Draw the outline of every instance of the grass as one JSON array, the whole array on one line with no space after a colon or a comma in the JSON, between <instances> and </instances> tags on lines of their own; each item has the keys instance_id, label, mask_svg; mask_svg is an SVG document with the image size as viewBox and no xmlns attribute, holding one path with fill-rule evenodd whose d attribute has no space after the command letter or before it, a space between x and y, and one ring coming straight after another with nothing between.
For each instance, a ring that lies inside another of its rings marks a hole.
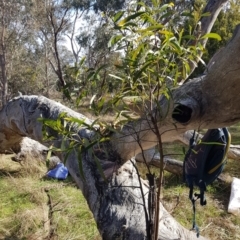
<instances>
[{"instance_id":1,"label":"grass","mask_svg":"<svg viewBox=\"0 0 240 240\"><path fill-rule=\"evenodd\" d=\"M236 216L227 212L231 189L231 182L227 182L215 181L212 185L208 186L206 194L207 202L207 206L200 206L199 200L196 204L196 212L197 224L199 225L201 234L213 240L217 240L240 239L240 220L239 216ZM188 197L189 191L186 187L181 178L168 173L166 173L164 183L163 204L172 215L184 226L190 229L192 226L192 214L193 214L191 202ZM229 159L226 165L223 173L232 177L236 177L240 178L240 165L238 161ZM232 136L232 144L240 144L240 137L239 124L229 128ZM177 145L176 152L179 159L183 159L183 154L181 158L181 147Z\"/></svg>"},{"instance_id":2,"label":"grass","mask_svg":"<svg viewBox=\"0 0 240 240\"><path fill-rule=\"evenodd\" d=\"M0 205L0 239L10 240L55 239L66 239L77 240L81 239L86 240L90 239L95 240L100 239L98 231L95 223L84 198L70 178L64 182L53 180L46 180L42 178L46 171L45 165L37 163L33 164L27 163L22 166L18 163L13 162L8 155L1 155L0 158L1 163L0 168L0 194L1 198Z\"/></svg>"},{"instance_id":3,"label":"grass","mask_svg":"<svg viewBox=\"0 0 240 240\"><path fill-rule=\"evenodd\" d=\"M214 184L208 186L206 194L207 202L207 206L201 206L198 200L196 203L196 220L200 230L200 234L213 240L227 240L240 239L240 217L227 213L231 190L231 182L222 182L218 180L213 183ZM189 190L183 182L182 176L178 176L165 172L164 175L164 184L162 202L165 207L180 224L189 229L191 229L192 225L193 215L192 204L188 197L189 193ZM182 145L179 143L175 143L171 144L164 144L164 153L178 160L183 160L184 157L183 152L183 147L187 149L187 147ZM225 175L229 175L232 177L240 178L240 163L236 160L228 159L227 163L223 172ZM232 136L232 144L240 144L240 130L239 132L240 123L229 128ZM140 172L142 177L145 177L147 171L141 163L140 167L141 171ZM152 168L152 173L153 171L157 177L159 174L159 169ZM198 192L197 187L194 191Z\"/></svg>"},{"instance_id":4,"label":"grass","mask_svg":"<svg viewBox=\"0 0 240 240\"><path fill-rule=\"evenodd\" d=\"M0 239L11 240L30 240L34 239L38 240L43 239L99 240L101 239L91 213L88 209L87 203L79 190L69 177L66 181L46 180L41 177L47 172L45 164L27 161L22 165L11 160L11 156L7 155L0 155L0 194L1 198L0 205ZM231 188L230 183L215 181L213 185L209 186L206 195L208 204L203 207L197 201L197 222L200 228L200 233L205 236L213 240L217 240L240 239L240 218L228 213L227 211ZM165 173L163 194L162 201L167 210L184 226L189 229L192 227L192 206L188 196L188 189L183 182L181 177L173 175L169 173ZM237 160L228 160L224 172L232 176L240 178L240 166ZM174 158L183 159L182 145L173 143L172 145L165 145L167 154L175 153ZM240 143L240 132L238 134L239 124L229 129L232 134L233 144ZM142 175L145 176L146 170L143 166L139 166ZM157 175L159 170L154 168L153 170Z\"/></svg>"}]
</instances>

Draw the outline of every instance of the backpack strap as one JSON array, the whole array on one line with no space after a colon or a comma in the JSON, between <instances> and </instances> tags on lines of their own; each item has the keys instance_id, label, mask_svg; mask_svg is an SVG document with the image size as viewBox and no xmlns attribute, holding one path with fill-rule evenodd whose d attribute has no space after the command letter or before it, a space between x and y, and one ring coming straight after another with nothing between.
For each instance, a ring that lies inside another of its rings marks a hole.
<instances>
[{"instance_id":1,"label":"backpack strap","mask_svg":"<svg viewBox=\"0 0 240 240\"><path fill-rule=\"evenodd\" d=\"M204 148L204 153L202 157L203 162L198 172L198 180L197 184L199 188L200 192L201 193L194 193L193 195L194 183L196 179L197 178L191 177L189 175L188 179L189 195L189 199L191 200L193 209L193 217L192 230L195 230L196 232L197 237L199 237L199 228L196 223L196 208L195 204L198 199L200 199L200 204L203 206L207 204L207 202L205 196L206 186L206 182L202 179L204 179L204 173L205 163L209 154L210 151L214 143L216 143L219 139L220 138L224 136L224 133L222 129L215 129L211 134L211 142L202 142L199 144L206 144L210 146ZM185 154L184 164L187 159L188 159L190 154L192 150L195 145L194 139L195 131L192 137L189 142L189 149L186 155ZM184 178L185 176L185 171L184 172ZM184 168L185 169L185 165Z\"/></svg>"},{"instance_id":2,"label":"backpack strap","mask_svg":"<svg viewBox=\"0 0 240 240\"><path fill-rule=\"evenodd\" d=\"M200 205L203 206L207 204L207 202L205 196L206 186L206 182L202 179L204 179L204 175L205 163L208 157L210 151L212 147L220 138L224 136L224 133L222 129L215 129L211 134L211 142L206 142L208 143L202 142L202 144L207 144L210 146L206 148L205 148L203 157L202 158L203 163L201 165L198 176L199 182L197 183L199 188L200 192L199 194L196 193L194 194L199 197L196 199L200 199Z\"/></svg>"},{"instance_id":3,"label":"backpack strap","mask_svg":"<svg viewBox=\"0 0 240 240\"><path fill-rule=\"evenodd\" d=\"M194 180L192 177L188 177L188 181L189 193L189 199L191 200L192 204L193 211L193 215L192 230L195 230L198 238L199 236L199 228L196 223L196 209L195 202L197 201L198 197L195 192L195 194L193 194L194 184ZM192 150L196 144L195 141L195 133L196 131L194 130L193 134L189 141L189 148L185 156L183 164L183 169L185 169L185 164L190 155ZM183 171L183 178L184 182L186 182L186 178L185 171Z\"/></svg>"},{"instance_id":4,"label":"backpack strap","mask_svg":"<svg viewBox=\"0 0 240 240\"><path fill-rule=\"evenodd\" d=\"M200 233L199 232L199 228L197 224L196 223L196 209L195 202L197 201L198 197L197 195L196 197L196 192L193 196L193 187L194 187L192 183L191 185L189 185L190 190L189 193L189 199L190 199L192 203L193 213L192 228L192 230L195 230L196 232L197 237L199 237ZM195 199L194 197L195 195Z\"/></svg>"},{"instance_id":5,"label":"backpack strap","mask_svg":"<svg viewBox=\"0 0 240 240\"><path fill-rule=\"evenodd\" d=\"M195 129L192 136L189 140L189 148L186 154L185 155L183 163L183 169L185 169L185 164L190 155L192 150L196 144L195 141ZM185 171L183 171L183 182L186 182L186 178Z\"/></svg>"}]
</instances>

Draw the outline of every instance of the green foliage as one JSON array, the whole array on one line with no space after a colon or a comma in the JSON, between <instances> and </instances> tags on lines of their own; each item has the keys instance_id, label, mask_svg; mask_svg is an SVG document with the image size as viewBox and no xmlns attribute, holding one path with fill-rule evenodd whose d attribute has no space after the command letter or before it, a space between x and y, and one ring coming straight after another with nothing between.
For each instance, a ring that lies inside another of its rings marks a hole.
<instances>
[{"instance_id":1,"label":"green foliage","mask_svg":"<svg viewBox=\"0 0 240 240\"><path fill-rule=\"evenodd\" d=\"M221 37L221 41L219 42L210 40L207 44L207 47L208 53L206 56L207 58L211 58L221 47L225 46L231 37L237 24L239 24L240 22L240 5L239 1L231 0L229 4L231 5L228 7L223 11L219 14L218 18L215 23L212 31L218 33Z\"/></svg>"},{"instance_id":2,"label":"green foliage","mask_svg":"<svg viewBox=\"0 0 240 240\"><path fill-rule=\"evenodd\" d=\"M115 10L119 10L120 9L124 6L125 0L94 0L96 1L90 0L83 0L85 1L79 0L65 0L63 1L67 4L70 4L73 8L83 10L87 10L92 9L96 12L101 11L103 12Z\"/></svg>"},{"instance_id":3,"label":"green foliage","mask_svg":"<svg viewBox=\"0 0 240 240\"><path fill-rule=\"evenodd\" d=\"M50 119L44 119L42 118L38 120L43 123L43 132L45 140L57 140L61 139L57 147L53 146L50 146L47 157L47 165L48 163L52 152L61 152L64 157L64 164L68 158L70 154L74 153L78 160L79 166L79 170L82 178L85 179L84 175L82 155L87 152L94 159L97 168L102 178L105 179L103 171L99 162L100 160L95 153L95 149L101 148L100 145L105 142L109 140L108 136L109 130L103 127L102 130L96 125L97 120L93 121L91 124L86 122L85 119L80 119L72 117L68 117L66 113L62 113L56 120ZM86 131L90 134L81 134L80 131Z\"/></svg>"},{"instance_id":4,"label":"green foliage","mask_svg":"<svg viewBox=\"0 0 240 240\"><path fill-rule=\"evenodd\" d=\"M120 54L118 63L113 66L119 70L108 75L109 60L110 58L105 56L103 61L96 63L91 62L81 76L81 72L84 66L84 60L80 62L79 66L75 66L71 68L66 68L66 73L75 81L80 81L82 75L85 79L83 87L89 90L92 89L91 107L98 114L102 113L108 106L115 107L126 98L140 99L141 104L152 131L156 134L158 149L161 157L160 164L159 178L161 183L163 179L163 148L159 126L159 122L163 120L167 113L162 110L159 103L159 98L171 99L173 89L178 86L179 81L187 79L192 71L191 65L196 66L202 53L204 48L201 44L201 39L210 38L221 40L220 36L215 33L210 33L202 36L196 31L197 26L188 25L186 29L186 23L197 22L202 17L197 10L186 11L179 15L179 9L172 3L167 3L163 2L159 6L159 1L153 0L147 4L142 1L137 2L137 7L130 8L126 11L121 11L113 15L108 21L112 28L109 32L115 32L108 42L109 52L103 51L105 53L119 52ZM100 160L95 153L95 147L102 148L101 143L109 140L107 131L101 129L110 129L110 127L100 123L100 128L94 128L97 121L89 125L83 120L68 117L67 115L62 115L55 121L42 119L45 126L49 127L60 135L62 140L61 148L52 150L65 151L65 160L73 152L78 156L79 168L82 177L84 180L84 168L82 154L87 151L95 161L100 174L104 179L104 174L100 164ZM112 78L112 82L117 82L118 88L114 95L107 103L103 96L108 77ZM162 184L156 191L151 194L156 195L156 206L148 209L150 219L150 213L154 212L156 226L154 231L157 238L160 195ZM155 176L147 165L148 169L148 178L150 185L150 189L155 189L154 180ZM75 134L79 128L91 130L91 137L85 137L80 134ZM100 50L102 45L106 46L102 40L101 44L95 44L91 49ZM125 114L125 109L119 111L119 115L125 115L128 120L132 120L130 116ZM109 35L103 35L103 39L108 40ZM147 229L147 233L149 240L151 230ZM121 127L125 122L118 122ZM155 204L155 201L148 205ZM50 132L46 129L45 133ZM193 8L197 8L194 4Z\"/></svg>"},{"instance_id":5,"label":"green foliage","mask_svg":"<svg viewBox=\"0 0 240 240\"><path fill-rule=\"evenodd\" d=\"M82 98L86 96L90 93L91 98L90 103L92 109L96 115L106 112L109 108L116 110L119 103L122 103L125 109L119 110L117 117L124 116L124 122L118 121L119 126L127 120L131 120L130 114L126 114L127 106L124 101L127 98L138 99L135 105L142 105L142 111L151 116L151 120L156 122L159 121L159 115L163 119L165 115L159 107L159 98L163 96L170 100L171 96L171 92L177 85L179 81L188 77L191 70L190 63L196 65L199 59L198 54L204 50L200 43L200 39L207 38L221 39L216 33L210 33L204 36L194 36L192 31L186 32L184 22L191 19L196 18L193 11L183 12L184 21L176 25L177 19L179 19L178 8L172 3L163 3L159 6L158 1L151 0L151 3L138 2L137 8L129 8L128 11L121 11L112 16L110 23L114 30L114 34L108 42L108 47L111 52L119 52L119 62L114 62L114 66L117 71L108 75L109 64L99 64L96 68L86 67L86 57L74 66L66 66L64 72L68 79L67 86L78 105ZM62 142L61 151L66 151L66 158L76 147L80 164L82 151L91 151L94 146L100 143L107 140L106 135L102 134L100 129L112 127L101 123L99 129L94 129L93 125L87 125L82 121L62 115L56 121L48 120L42 120L45 127L53 129L50 131L45 128L45 134L49 133L53 136L52 130L56 133L62 135ZM85 138L81 139L78 135L74 134L75 129L80 127L87 128L95 133L94 138L90 139ZM109 91L109 84L108 79L111 79L111 85L119 86L113 97L108 99L103 94ZM194 40L194 45L189 44L189 40ZM154 108L158 110L158 113L152 112ZM156 128L155 131L158 132L156 123L154 123ZM66 142L68 147L63 147ZM80 165L80 171L82 171L81 164Z\"/></svg>"},{"instance_id":6,"label":"green foliage","mask_svg":"<svg viewBox=\"0 0 240 240\"><path fill-rule=\"evenodd\" d=\"M86 96L88 89L87 81L87 77L85 73L86 71L86 67L84 66L85 60L87 58L83 57L79 62L80 63L75 63L74 66L68 65L66 65L63 69L65 75L66 81L66 87L71 93L71 97L79 96L84 97Z\"/></svg>"},{"instance_id":7,"label":"green foliage","mask_svg":"<svg viewBox=\"0 0 240 240\"><path fill-rule=\"evenodd\" d=\"M190 32L186 35L183 24L175 24L179 16L176 15L177 10L172 2L161 5L156 1L152 1L150 7L143 2L138 2L139 12L134 9L128 12L120 11L112 18L113 24L116 32L109 41L109 47L117 51L122 51L123 57L121 63L115 66L121 70L121 75L111 74L112 80L121 82L121 89L116 97L117 98L129 96L138 96L142 98L143 102L149 101L153 104L157 104L159 97L163 95L170 99L170 91L176 86L179 81L188 77L190 72L190 62L197 65L198 59L198 52L204 50L199 42L196 46L188 45L188 39L200 41ZM219 38L216 34L203 35L203 38L210 38L208 37ZM185 13L183 18L193 18L192 14Z\"/></svg>"},{"instance_id":8,"label":"green foliage","mask_svg":"<svg viewBox=\"0 0 240 240\"><path fill-rule=\"evenodd\" d=\"M65 67L65 73L67 85L79 104L82 99L87 96L93 96L92 107L97 115L106 108L101 104L97 104L109 93L115 93L116 98L109 103L112 108L115 103L119 104L118 99L134 95L141 96L144 102L149 100L153 103L155 97L156 99L162 94L170 97L169 89L176 86L179 81L188 77L191 71L190 64L196 65L199 60L198 53L204 51L199 41L199 36L193 36L194 25L198 22L201 16L199 12L202 8L195 3L180 3L176 0L174 4L168 1L162 1L159 6L159 1L139 1L136 3L126 4L125 9L114 14L114 11L104 12L100 18L103 24L95 29L94 34L84 33L77 37L79 44L88 48L87 55L84 65L69 66ZM192 22L188 32L186 31L185 22ZM218 38L217 34L211 34L202 37L208 38L211 37ZM190 40L198 43L193 46L189 45ZM198 9L198 11L193 11L193 8ZM165 82L170 82L167 87Z\"/></svg>"},{"instance_id":9,"label":"green foliage","mask_svg":"<svg viewBox=\"0 0 240 240\"><path fill-rule=\"evenodd\" d=\"M24 161L23 165L12 161L10 155L1 155L0 178L0 193L1 197L0 208L0 239L41 239L45 238L66 239L80 239L87 240L100 239L96 224L85 199L70 177L65 182L53 180L43 180L42 176L46 173L46 169L43 163L40 167L38 160L34 163L33 159L29 159L29 165ZM31 172L34 164L39 168L41 173Z\"/></svg>"},{"instance_id":10,"label":"green foliage","mask_svg":"<svg viewBox=\"0 0 240 240\"><path fill-rule=\"evenodd\" d=\"M217 39L220 41L216 41L215 39L209 39L209 40L206 45L206 50L202 60L207 63L208 63L215 53L220 49L225 46L232 36L233 33L236 26L236 25L240 23L240 5L239 1L231 0L229 3L228 7L225 8L224 11L220 12L220 13L212 28L212 32L217 33L220 37L221 35L221 39ZM200 62L198 67L195 71L192 76L193 77L200 75L205 70L205 66L203 66Z\"/></svg>"}]
</instances>

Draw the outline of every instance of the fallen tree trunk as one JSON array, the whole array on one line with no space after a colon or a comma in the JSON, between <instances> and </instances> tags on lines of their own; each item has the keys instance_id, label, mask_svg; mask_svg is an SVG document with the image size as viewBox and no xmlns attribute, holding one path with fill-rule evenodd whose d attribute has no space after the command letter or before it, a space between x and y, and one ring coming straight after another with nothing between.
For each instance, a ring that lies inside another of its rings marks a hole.
<instances>
[{"instance_id":1,"label":"fallen tree trunk","mask_svg":"<svg viewBox=\"0 0 240 240\"><path fill-rule=\"evenodd\" d=\"M112 171L114 165L117 170L111 173L112 177L107 181L103 180L97 166L95 161L90 153L86 151L82 153L82 165L84 176L79 173L78 157L75 150L69 155L66 163L70 173L83 193L94 216L103 239L147 239L147 205L149 191L147 183L139 178L135 166L134 159L123 162L118 153L114 151L111 143L107 143L107 153L101 152L101 162L104 170L108 171ZM90 123L92 122L83 116L83 115L76 113L60 104L43 97L31 96L22 96L12 100L4 107L0 113L1 151L13 146L24 137L26 136L36 140L42 142L42 124L37 120L42 117L47 118L56 119L60 113L64 112L71 116L78 117L78 119L83 119ZM159 239L196 239L196 234L180 226L167 212L161 204ZM84 127L78 130L80 136L90 138L95 134ZM46 144L52 144L59 145L59 141L51 141ZM49 130L49 133L53 134L53 132ZM57 139L61 140L60 135Z\"/></svg>"},{"instance_id":2,"label":"fallen tree trunk","mask_svg":"<svg viewBox=\"0 0 240 240\"><path fill-rule=\"evenodd\" d=\"M135 156L136 161L139 162L144 163L148 165L152 165L158 168L160 168L160 156L158 152L156 152L155 148L147 150L146 150L142 153L139 154ZM182 175L183 167L183 162L169 157L164 157L164 170L165 170L174 174L178 175Z\"/></svg>"},{"instance_id":3,"label":"fallen tree trunk","mask_svg":"<svg viewBox=\"0 0 240 240\"><path fill-rule=\"evenodd\" d=\"M239 82L240 70L240 25L238 25L232 39L228 44L219 54L219 58L209 70L207 74L195 79L188 81L173 92L173 98L169 100L162 98L160 101L161 111L162 115L158 114L157 122L163 142L172 142L178 140L180 135L184 134L188 130L197 129L210 129L229 126L237 123L240 119L240 110L237 104L240 100L239 90L240 86ZM123 158L127 160L131 156L135 156L143 150L149 149L155 146L157 142L156 134L154 134L154 125L148 114L137 122L130 123L125 126L122 131L113 138L116 151L121 152ZM159 111L157 108L155 111Z\"/></svg>"},{"instance_id":4,"label":"fallen tree trunk","mask_svg":"<svg viewBox=\"0 0 240 240\"><path fill-rule=\"evenodd\" d=\"M108 157L103 157L102 162L103 169L111 176L108 182L103 181L93 158L88 152L83 152L82 161L84 180L79 171L77 156L74 152L68 156L67 165L71 174L82 191L96 220L100 232L104 239L114 239L118 237L124 239L145 239L147 235L147 227L146 218L147 214L146 205L148 194L148 187L144 181L140 180L134 167L134 161L129 163L129 159L141 151L141 146L145 149L152 147L156 144L157 140L152 131L152 122L147 118L126 125L121 132L112 135L107 147L109 152ZM165 120L158 123L164 141L170 141L177 140L179 135L189 129L210 128L222 127L233 124L240 120L240 110L236 103L240 100L239 92L240 60L240 32L238 27L233 39L223 51L225 53L220 62L215 64L206 76L188 82L175 90L172 104ZM60 113L65 112L69 115L81 119L91 124L92 122L85 117L55 102L42 97L30 96L22 96L11 101L0 111L0 137L1 143L0 150L5 151L21 141L23 137L27 136L38 141L42 141L42 124L38 121L38 117L56 119ZM195 234L182 227L161 207L159 239L195 239ZM90 138L94 133L83 127L79 132L80 136ZM178 115L170 114L176 111L180 108L184 114L181 119ZM166 103L164 98L160 103L164 107ZM231 57L235 58L234 62L229 65ZM213 71L216 67L217 72Z\"/></svg>"},{"instance_id":5,"label":"fallen tree trunk","mask_svg":"<svg viewBox=\"0 0 240 240\"><path fill-rule=\"evenodd\" d=\"M98 226L100 232L104 240L111 239L147 239L149 235L149 218L147 204L149 192L148 185L139 176L135 167L135 163L132 157L144 150L155 146L158 140L154 132L155 124L147 114L145 117L125 125L122 130L110 135L110 141L104 143L98 148L92 149L98 156L104 172L108 177L108 181L104 181L91 151L81 151L81 168L84 175L80 174L77 151L73 151L68 155L66 164L71 174L87 200ZM158 114L157 125L163 141L170 142L177 140L179 135L188 130L229 126L240 120L240 110L237 103L240 99L239 91L240 87L239 81L240 71L240 27L237 27L232 40L218 55L218 61L211 63L211 67L204 76L188 81L173 92L173 97L170 101L164 97L160 101L162 115ZM36 140L42 142L42 124L37 120L41 118L55 119L63 112L78 119L82 119L91 126L92 121L83 116L55 102L43 97L31 96L21 96L7 103L0 113L0 150L4 152L17 144L26 136ZM196 235L178 224L164 209L161 204L159 235L159 239L196 239ZM75 129L80 137L91 141L96 132L85 127ZM61 136L48 129L49 135L55 135L59 141L49 141L46 145L53 144L58 147L61 141ZM157 107L153 112L160 112ZM209 3L217 3L217 1L209 1Z\"/></svg>"},{"instance_id":6,"label":"fallen tree trunk","mask_svg":"<svg viewBox=\"0 0 240 240\"><path fill-rule=\"evenodd\" d=\"M135 158L137 162L144 163L160 168L161 164L160 163L160 157L159 153L156 153L155 149L149 149L140 154L138 154ZM180 177L183 177L183 161L178 160L168 157L164 157L164 170L177 175ZM219 180L226 183L228 182L229 184L232 180L232 176L223 173L218 177L218 181ZM143 156L144 154L144 158Z\"/></svg>"}]
</instances>

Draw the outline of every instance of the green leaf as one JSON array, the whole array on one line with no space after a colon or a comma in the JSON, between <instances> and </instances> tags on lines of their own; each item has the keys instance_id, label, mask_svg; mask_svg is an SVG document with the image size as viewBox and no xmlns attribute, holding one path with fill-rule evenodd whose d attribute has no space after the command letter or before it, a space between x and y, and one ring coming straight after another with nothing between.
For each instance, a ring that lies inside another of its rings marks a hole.
<instances>
[{"instance_id":1,"label":"green leaf","mask_svg":"<svg viewBox=\"0 0 240 240\"><path fill-rule=\"evenodd\" d=\"M153 63L150 62L146 62L148 63L145 63L141 69L134 74L134 78L135 80L139 78L140 76L147 68L149 66Z\"/></svg>"},{"instance_id":2,"label":"green leaf","mask_svg":"<svg viewBox=\"0 0 240 240\"><path fill-rule=\"evenodd\" d=\"M86 57L84 57L80 60L79 65L81 67L85 61Z\"/></svg>"},{"instance_id":3,"label":"green leaf","mask_svg":"<svg viewBox=\"0 0 240 240\"><path fill-rule=\"evenodd\" d=\"M201 17L206 17L211 16L211 13L210 12L206 12L206 13L201 14Z\"/></svg>"},{"instance_id":4,"label":"green leaf","mask_svg":"<svg viewBox=\"0 0 240 240\"><path fill-rule=\"evenodd\" d=\"M92 72L91 72L87 75L87 79L90 80L92 79L95 73L93 70Z\"/></svg>"},{"instance_id":5,"label":"green leaf","mask_svg":"<svg viewBox=\"0 0 240 240\"><path fill-rule=\"evenodd\" d=\"M190 18L194 18L193 14L190 12L185 12L181 13L181 16L190 17Z\"/></svg>"},{"instance_id":6,"label":"green leaf","mask_svg":"<svg viewBox=\"0 0 240 240\"><path fill-rule=\"evenodd\" d=\"M177 41L172 41L169 43L170 47L171 45L173 49L174 48L177 53L181 53L181 47L179 45Z\"/></svg>"},{"instance_id":7,"label":"green leaf","mask_svg":"<svg viewBox=\"0 0 240 240\"><path fill-rule=\"evenodd\" d=\"M129 26L134 27L138 27L138 25L136 23L132 22L126 22L128 23L124 24L124 28L128 27Z\"/></svg>"},{"instance_id":8,"label":"green leaf","mask_svg":"<svg viewBox=\"0 0 240 240\"><path fill-rule=\"evenodd\" d=\"M169 37L174 36L173 32L165 30L161 30L158 32L166 36L171 36Z\"/></svg>"},{"instance_id":9,"label":"green leaf","mask_svg":"<svg viewBox=\"0 0 240 240\"><path fill-rule=\"evenodd\" d=\"M91 149L92 147L98 143L98 140L91 142L87 142L87 145L84 146L84 149L87 150ZM85 140L86 140L86 139L85 138Z\"/></svg>"},{"instance_id":10,"label":"green leaf","mask_svg":"<svg viewBox=\"0 0 240 240\"><path fill-rule=\"evenodd\" d=\"M201 39L210 38L215 39L219 41L221 41L221 36L219 34L215 33L207 33L209 34L205 34L205 35L201 37Z\"/></svg>"},{"instance_id":11,"label":"green leaf","mask_svg":"<svg viewBox=\"0 0 240 240\"><path fill-rule=\"evenodd\" d=\"M136 59L140 57L143 50L144 50L143 45L139 45L135 50L134 48L132 58L131 60L135 61Z\"/></svg>"},{"instance_id":12,"label":"green leaf","mask_svg":"<svg viewBox=\"0 0 240 240\"><path fill-rule=\"evenodd\" d=\"M142 33L140 32L151 31L156 31L163 28L164 26L161 24L155 24L157 25L150 26L146 28L142 29L138 29L137 32Z\"/></svg>"},{"instance_id":13,"label":"green leaf","mask_svg":"<svg viewBox=\"0 0 240 240\"><path fill-rule=\"evenodd\" d=\"M76 150L74 150L78 158L79 169L80 175L83 179L85 181L84 171L83 170L82 155L82 151L81 147L82 147L81 145L76 153Z\"/></svg>"},{"instance_id":14,"label":"green leaf","mask_svg":"<svg viewBox=\"0 0 240 240\"><path fill-rule=\"evenodd\" d=\"M140 16L144 14L146 12L138 12L134 14L127 17L118 23L118 26L122 27L123 26L127 24L125 23L127 23L131 20L135 19Z\"/></svg>"},{"instance_id":15,"label":"green leaf","mask_svg":"<svg viewBox=\"0 0 240 240\"><path fill-rule=\"evenodd\" d=\"M101 176L104 180L104 181L108 181L107 180L104 174L102 167L100 163L100 160L94 155L93 155L95 162L97 166L97 170L98 169Z\"/></svg>"},{"instance_id":16,"label":"green leaf","mask_svg":"<svg viewBox=\"0 0 240 240\"><path fill-rule=\"evenodd\" d=\"M125 12L126 11L120 11L114 16L113 21L116 22L122 17Z\"/></svg>"},{"instance_id":17,"label":"green leaf","mask_svg":"<svg viewBox=\"0 0 240 240\"><path fill-rule=\"evenodd\" d=\"M195 40L197 38L195 36L191 35L186 35L182 36L182 40L183 39Z\"/></svg>"},{"instance_id":18,"label":"green leaf","mask_svg":"<svg viewBox=\"0 0 240 240\"><path fill-rule=\"evenodd\" d=\"M123 37L122 35L114 35L116 36L112 36L108 43L108 48L110 48L120 41Z\"/></svg>"},{"instance_id":19,"label":"green leaf","mask_svg":"<svg viewBox=\"0 0 240 240\"><path fill-rule=\"evenodd\" d=\"M171 8L175 5L172 3L168 3L170 4L165 4L161 6L159 10L162 12L168 9L169 8Z\"/></svg>"}]
</instances>

